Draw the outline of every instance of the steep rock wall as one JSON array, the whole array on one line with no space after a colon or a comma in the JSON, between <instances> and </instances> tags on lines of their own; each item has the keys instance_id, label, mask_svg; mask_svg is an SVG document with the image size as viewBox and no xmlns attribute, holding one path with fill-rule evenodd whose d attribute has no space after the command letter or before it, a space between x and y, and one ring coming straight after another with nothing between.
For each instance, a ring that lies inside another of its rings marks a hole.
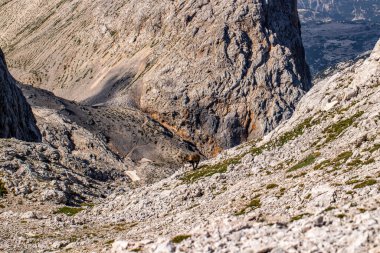
<instances>
[{"instance_id":1,"label":"steep rock wall","mask_svg":"<svg viewBox=\"0 0 380 253\"><path fill-rule=\"evenodd\" d=\"M15 81L8 71L4 55L0 48L0 138L15 138L27 141L41 141L41 136L38 129L31 109L21 91L17 86Z\"/></svg>"}]
</instances>

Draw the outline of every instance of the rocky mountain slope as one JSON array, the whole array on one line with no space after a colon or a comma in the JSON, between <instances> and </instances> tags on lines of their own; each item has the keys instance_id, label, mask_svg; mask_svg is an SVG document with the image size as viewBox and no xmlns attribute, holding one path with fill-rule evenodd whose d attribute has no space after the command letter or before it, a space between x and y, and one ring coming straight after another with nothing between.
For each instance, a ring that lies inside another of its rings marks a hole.
<instances>
[{"instance_id":1,"label":"rocky mountain slope","mask_svg":"<svg viewBox=\"0 0 380 253\"><path fill-rule=\"evenodd\" d=\"M0 47L0 120L0 138L15 138L27 141L41 141L41 136L32 112L30 107L15 81L8 71L4 55Z\"/></svg>"},{"instance_id":2,"label":"rocky mountain slope","mask_svg":"<svg viewBox=\"0 0 380 253\"><path fill-rule=\"evenodd\" d=\"M376 0L308 0L298 0L298 6L301 16L304 21L311 22L341 21L371 21L380 22L380 3Z\"/></svg>"},{"instance_id":3,"label":"rocky mountain slope","mask_svg":"<svg viewBox=\"0 0 380 253\"><path fill-rule=\"evenodd\" d=\"M1 136L7 139L0 139L0 198L9 193L16 197L25 198L30 201L40 201L58 204L79 204L103 198L115 191L124 191L143 184L155 182L172 174L183 161L183 155L198 151L193 145L179 138L163 126L148 116L138 111L104 107L100 106L93 107L81 105L56 97L50 92L18 83L11 76L6 67L4 56L1 51L0 64L0 84L2 89L1 98L2 112L0 116L2 121ZM12 137L28 141L39 141L39 143L30 143L14 139L8 139Z\"/></svg>"},{"instance_id":4,"label":"rocky mountain slope","mask_svg":"<svg viewBox=\"0 0 380 253\"><path fill-rule=\"evenodd\" d=\"M4 228L0 232L2 242L0 250L8 252L24 250L32 252L54 251L59 252L206 252L310 252L380 252L379 176L380 134L380 40L371 55L354 62L343 64L318 81L308 94L302 98L292 118L264 137L261 141L248 143L224 152L214 159L203 163L199 170L193 171L188 167L181 168L176 174L155 184L132 190L112 194L102 201L76 207L55 206L46 202L32 203L9 194L1 201L0 220Z\"/></svg>"},{"instance_id":5,"label":"rocky mountain slope","mask_svg":"<svg viewBox=\"0 0 380 253\"><path fill-rule=\"evenodd\" d=\"M143 111L183 138L193 142L208 156L215 155L225 148L234 146L248 139L256 138L271 130L290 116L296 103L310 87L310 75L305 60L296 5L296 1L234 1L230 3L219 1L129 1L118 0L110 2L105 0L89 1L46 1L34 0L28 1L4 1L0 8L1 43L5 46L14 73L21 81L45 88L62 97L91 104L105 104L121 108L133 108Z\"/></svg>"},{"instance_id":6,"label":"rocky mountain slope","mask_svg":"<svg viewBox=\"0 0 380 253\"><path fill-rule=\"evenodd\" d=\"M178 137L169 130L150 117L135 109L99 106L87 106L72 102L56 97L52 93L29 86L23 85L23 92L27 97L37 117L38 124L44 129L43 134L46 141L57 147L65 144L53 143L58 139L66 138L69 152L73 150L78 151L80 146L86 142L82 143L75 132L77 130L88 132L97 142L102 143L101 146L105 146L120 162L126 162L124 167L128 170L133 170L142 181L146 182L150 182L158 180L172 174L180 164L184 164L183 156L190 153L198 151L194 145ZM98 145L90 142L86 144L92 148L96 149ZM62 125L67 125L65 130L62 129ZM61 120L54 120L54 118L60 118ZM47 115L51 116L49 119Z\"/></svg>"}]
</instances>

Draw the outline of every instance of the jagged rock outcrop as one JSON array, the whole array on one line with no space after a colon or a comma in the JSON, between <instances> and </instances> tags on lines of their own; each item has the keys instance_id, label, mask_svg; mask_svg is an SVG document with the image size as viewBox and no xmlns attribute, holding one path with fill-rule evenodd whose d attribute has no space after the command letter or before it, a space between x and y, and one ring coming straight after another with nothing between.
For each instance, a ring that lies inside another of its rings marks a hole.
<instances>
[{"instance_id":1,"label":"jagged rock outcrop","mask_svg":"<svg viewBox=\"0 0 380 253\"><path fill-rule=\"evenodd\" d=\"M180 136L194 142L208 155L217 154L222 149L234 146L248 139L254 139L271 130L292 114L295 104L310 87L310 76L305 60L297 11L296 1L276 1L256 0L247 2L242 0L232 2L199 0L185 2L165 1L114 1L96 0L89 4L82 1L40 1L34 0L27 2L18 0L6 3L0 10L0 26L4 35L2 39L12 59L12 66L20 78L53 91L61 97L85 101L90 104L106 103L121 107L135 107L150 115ZM15 14L11 10L17 7L19 11Z\"/></svg>"},{"instance_id":2,"label":"jagged rock outcrop","mask_svg":"<svg viewBox=\"0 0 380 253\"><path fill-rule=\"evenodd\" d=\"M359 0L361 1L353 0L299 0L298 3L300 10L302 20L306 22L313 21L311 22L326 21L370 21L379 22L380 20L380 16L378 15L380 8L380 3L376 0Z\"/></svg>"},{"instance_id":3,"label":"jagged rock outcrop","mask_svg":"<svg viewBox=\"0 0 380 253\"><path fill-rule=\"evenodd\" d=\"M16 82L8 71L4 55L0 47L0 138L15 138L26 141L41 141L41 136L31 109L21 91L17 86Z\"/></svg>"}]
</instances>

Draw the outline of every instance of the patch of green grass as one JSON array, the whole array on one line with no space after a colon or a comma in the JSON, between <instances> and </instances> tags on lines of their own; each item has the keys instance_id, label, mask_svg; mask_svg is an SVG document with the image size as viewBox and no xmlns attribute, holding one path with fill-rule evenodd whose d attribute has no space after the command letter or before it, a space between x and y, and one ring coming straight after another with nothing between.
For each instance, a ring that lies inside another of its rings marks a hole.
<instances>
[{"instance_id":1,"label":"patch of green grass","mask_svg":"<svg viewBox=\"0 0 380 253\"><path fill-rule=\"evenodd\" d=\"M357 158L353 160L349 163L347 163L347 166L353 167L357 167L361 165L362 165L363 162L359 159Z\"/></svg>"},{"instance_id":2,"label":"patch of green grass","mask_svg":"<svg viewBox=\"0 0 380 253\"><path fill-rule=\"evenodd\" d=\"M5 196L8 192L6 188L4 183L0 180L0 196L1 198Z\"/></svg>"},{"instance_id":3,"label":"patch of green grass","mask_svg":"<svg viewBox=\"0 0 380 253\"><path fill-rule=\"evenodd\" d=\"M274 147L281 147L285 145L288 142L295 139L303 134L304 134L305 130L309 129L310 128L314 125L319 123L321 121L313 121L313 117L309 117L302 122L293 129L283 134L279 137L278 138L267 143L259 147L252 147L249 152L253 155L258 155L262 154L265 150L268 150Z\"/></svg>"},{"instance_id":4,"label":"patch of green grass","mask_svg":"<svg viewBox=\"0 0 380 253\"><path fill-rule=\"evenodd\" d=\"M305 172L303 172L297 175L294 175L293 177L294 179L305 176L306 175L308 174Z\"/></svg>"},{"instance_id":5,"label":"patch of green grass","mask_svg":"<svg viewBox=\"0 0 380 253\"><path fill-rule=\"evenodd\" d=\"M336 207L330 206L323 211L324 212L328 212L333 210L337 208Z\"/></svg>"},{"instance_id":6,"label":"patch of green grass","mask_svg":"<svg viewBox=\"0 0 380 253\"><path fill-rule=\"evenodd\" d=\"M211 176L218 173L226 173L229 165L234 165L239 164L241 159L243 155L241 155L236 157L228 159L217 164L213 165L208 165L200 167L198 170L189 172L181 178L181 180L187 183L192 183L202 178Z\"/></svg>"},{"instance_id":7,"label":"patch of green grass","mask_svg":"<svg viewBox=\"0 0 380 253\"><path fill-rule=\"evenodd\" d=\"M302 213L304 214L301 214L294 216L291 218L291 222L300 220L301 219L310 214L306 213Z\"/></svg>"},{"instance_id":8,"label":"patch of green grass","mask_svg":"<svg viewBox=\"0 0 380 253\"><path fill-rule=\"evenodd\" d=\"M269 184L265 187L268 189L273 189L278 187L278 185L273 183L271 184Z\"/></svg>"},{"instance_id":9,"label":"patch of green grass","mask_svg":"<svg viewBox=\"0 0 380 253\"><path fill-rule=\"evenodd\" d=\"M352 151L347 151L338 155L337 157L332 160L327 160L320 163L314 167L314 170L320 170L333 165L334 169L328 172L332 172L337 170L341 167L340 166L347 162L348 159L353 155Z\"/></svg>"},{"instance_id":10,"label":"patch of green grass","mask_svg":"<svg viewBox=\"0 0 380 253\"><path fill-rule=\"evenodd\" d=\"M346 181L346 185L350 185L359 183L360 182L362 181L355 179L350 180Z\"/></svg>"},{"instance_id":11,"label":"patch of green grass","mask_svg":"<svg viewBox=\"0 0 380 253\"><path fill-rule=\"evenodd\" d=\"M135 248L130 251L134 252L141 252L142 250L142 248Z\"/></svg>"},{"instance_id":12,"label":"patch of green grass","mask_svg":"<svg viewBox=\"0 0 380 253\"><path fill-rule=\"evenodd\" d=\"M114 243L115 242L114 238L113 240L109 240L105 242L106 245L110 245Z\"/></svg>"},{"instance_id":13,"label":"patch of green grass","mask_svg":"<svg viewBox=\"0 0 380 253\"><path fill-rule=\"evenodd\" d=\"M253 147L249 150L249 154L250 152L251 154L256 156L262 154L265 149L267 149L268 146L264 145L263 146L257 147Z\"/></svg>"},{"instance_id":14,"label":"patch of green grass","mask_svg":"<svg viewBox=\"0 0 380 253\"><path fill-rule=\"evenodd\" d=\"M337 165L338 166L344 163L350 158L352 157L353 153L352 151L348 151L344 152L338 155L333 161L334 165Z\"/></svg>"},{"instance_id":15,"label":"patch of green grass","mask_svg":"<svg viewBox=\"0 0 380 253\"><path fill-rule=\"evenodd\" d=\"M84 207L88 207L92 208L96 205L95 204L91 203L82 203L81 206Z\"/></svg>"},{"instance_id":16,"label":"patch of green grass","mask_svg":"<svg viewBox=\"0 0 380 253\"><path fill-rule=\"evenodd\" d=\"M261 203L260 199L255 199L251 200L249 204L248 203L247 207L252 208L257 208L261 207Z\"/></svg>"},{"instance_id":17,"label":"patch of green grass","mask_svg":"<svg viewBox=\"0 0 380 253\"><path fill-rule=\"evenodd\" d=\"M351 126L352 126L356 119L357 119L363 115L365 113L363 112L359 112L347 119L342 120L326 128L323 132L325 135L326 133L326 139L325 143L328 143L335 140L335 139L347 129Z\"/></svg>"},{"instance_id":18,"label":"patch of green grass","mask_svg":"<svg viewBox=\"0 0 380 253\"><path fill-rule=\"evenodd\" d=\"M370 151L368 152L373 153L380 149L380 144L374 144L374 146L370 148L365 150L366 151Z\"/></svg>"},{"instance_id":19,"label":"patch of green grass","mask_svg":"<svg viewBox=\"0 0 380 253\"><path fill-rule=\"evenodd\" d=\"M176 244L180 243L185 240L192 237L190 236L192 235L179 235L171 239L171 242Z\"/></svg>"},{"instance_id":20,"label":"patch of green grass","mask_svg":"<svg viewBox=\"0 0 380 253\"><path fill-rule=\"evenodd\" d=\"M346 215L344 214L337 214L336 217L342 219L346 217Z\"/></svg>"},{"instance_id":21,"label":"patch of green grass","mask_svg":"<svg viewBox=\"0 0 380 253\"><path fill-rule=\"evenodd\" d=\"M236 213L234 214L237 216L242 215L247 213L247 209L253 210L261 207L261 202L259 198L255 198L253 199L247 204L248 205Z\"/></svg>"},{"instance_id":22,"label":"patch of green grass","mask_svg":"<svg viewBox=\"0 0 380 253\"><path fill-rule=\"evenodd\" d=\"M300 162L289 169L288 168L287 172L292 172L300 169L310 165L313 164L320 155L320 153L313 153Z\"/></svg>"},{"instance_id":23,"label":"patch of green grass","mask_svg":"<svg viewBox=\"0 0 380 253\"><path fill-rule=\"evenodd\" d=\"M359 167L364 165L368 165L373 163L376 161L372 158L368 160L364 161L361 161L363 160L356 158L358 159L355 159L349 163L348 162L347 166L352 167Z\"/></svg>"},{"instance_id":24,"label":"patch of green grass","mask_svg":"<svg viewBox=\"0 0 380 253\"><path fill-rule=\"evenodd\" d=\"M356 189L365 188L363 187L371 186L377 184L377 181L374 179L370 179L368 180L367 180L355 185L353 188Z\"/></svg>"},{"instance_id":25,"label":"patch of green grass","mask_svg":"<svg viewBox=\"0 0 380 253\"><path fill-rule=\"evenodd\" d=\"M84 210L83 208L77 208L65 206L65 207L60 208L54 213L59 214L64 214L68 216L73 216Z\"/></svg>"},{"instance_id":26,"label":"patch of green grass","mask_svg":"<svg viewBox=\"0 0 380 253\"><path fill-rule=\"evenodd\" d=\"M282 147L284 145L288 142L295 139L300 136L304 133L306 129L310 128L314 125L312 123L313 117L306 118L303 122L298 125L291 131L285 133L281 136L275 141L275 145L278 147Z\"/></svg>"},{"instance_id":27,"label":"patch of green grass","mask_svg":"<svg viewBox=\"0 0 380 253\"><path fill-rule=\"evenodd\" d=\"M366 165L367 165L371 164L375 162L375 159L373 158L370 159L366 161L362 161L364 162L361 164Z\"/></svg>"}]
</instances>

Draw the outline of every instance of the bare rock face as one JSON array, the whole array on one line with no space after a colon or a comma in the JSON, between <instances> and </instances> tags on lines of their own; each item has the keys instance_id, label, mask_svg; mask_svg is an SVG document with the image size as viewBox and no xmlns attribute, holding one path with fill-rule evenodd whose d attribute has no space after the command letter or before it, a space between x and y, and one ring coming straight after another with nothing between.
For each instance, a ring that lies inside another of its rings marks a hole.
<instances>
[{"instance_id":1,"label":"bare rock face","mask_svg":"<svg viewBox=\"0 0 380 253\"><path fill-rule=\"evenodd\" d=\"M89 3L82 1L46 1L34 0L27 2L16 0L0 7L0 25L4 42L12 60L12 66L19 79L50 90L60 97L92 104L113 104L120 108L133 107L143 111L178 135L197 144L206 155L216 154L223 149L234 146L248 139L254 139L273 129L282 121L291 115L297 102L311 86L309 71L305 60L297 11L297 1L276 1L260 0L246 1L200 0L188 1L118 0L112 1L96 0ZM15 7L20 11L14 12Z\"/></svg>"},{"instance_id":2,"label":"bare rock face","mask_svg":"<svg viewBox=\"0 0 380 253\"><path fill-rule=\"evenodd\" d=\"M157 120L170 125L199 145L208 154L214 154L223 149L237 145L246 140L259 137L271 130L292 114L295 104L311 86L309 71L305 61L296 6L296 1L271 1L267 4L263 1L239 1L232 3L221 1L198 1L198 4L189 4L168 22L178 26L175 36L168 36L160 45L166 45L173 41L178 41L174 48L165 52L152 57L152 69L144 77L139 87L129 87L130 91L140 89L139 106L142 110L156 116Z\"/></svg>"},{"instance_id":3,"label":"bare rock face","mask_svg":"<svg viewBox=\"0 0 380 253\"><path fill-rule=\"evenodd\" d=\"M41 141L41 136L36 124L31 108L27 102L21 91L17 86L15 81L8 71L4 55L0 48L0 138L15 138L27 141Z\"/></svg>"}]
</instances>

